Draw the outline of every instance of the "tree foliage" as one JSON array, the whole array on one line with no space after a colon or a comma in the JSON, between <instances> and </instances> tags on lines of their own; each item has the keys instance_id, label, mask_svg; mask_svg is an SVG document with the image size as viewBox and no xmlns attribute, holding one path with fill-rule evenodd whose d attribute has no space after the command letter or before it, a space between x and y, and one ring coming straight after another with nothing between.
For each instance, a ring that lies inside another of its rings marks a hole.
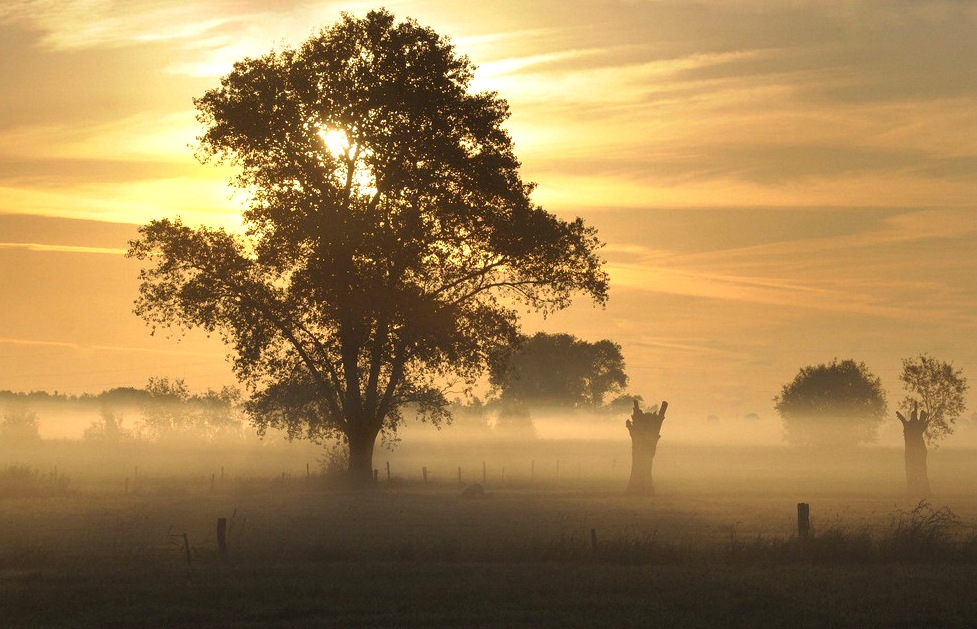
<instances>
[{"instance_id":1,"label":"tree foliage","mask_svg":"<svg viewBox=\"0 0 977 629\"><path fill-rule=\"evenodd\" d=\"M880 379L872 374L863 363L857 363L850 359L802 368L792 382L783 386L781 395L775 398L775 407L782 419L788 441L794 445L817 446L841 446L874 441L877 428L884 418L886 410L886 398Z\"/></svg>"},{"instance_id":2,"label":"tree foliage","mask_svg":"<svg viewBox=\"0 0 977 629\"><path fill-rule=\"evenodd\" d=\"M522 336L517 345L505 349L495 356L490 371L490 383L498 392L503 401L518 402L532 406L545 406L571 408L594 408L602 406L606 397L622 391L627 385L624 360L620 345L605 339L593 343L581 340L569 334L549 334L541 332L531 337Z\"/></svg>"},{"instance_id":3,"label":"tree foliage","mask_svg":"<svg viewBox=\"0 0 977 629\"><path fill-rule=\"evenodd\" d=\"M30 408L25 401L14 399L7 402L0 420L0 444L5 446L34 444L40 441L38 417Z\"/></svg>"},{"instance_id":4,"label":"tree foliage","mask_svg":"<svg viewBox=\"0 0 977 629\"><path fill-rule=\"evenodd\" d=\"M351 447L350 466L362 480L372 476L372 448L379 432L395 430L407 406L435 421L446 418L445 383L452 377L473 383L496 348L511 342L517 333L517 306L548 312L565 307L580 291L602 304L608 296L596 232L581 220L563 221L530 202L533 185L522 182L510 138L502 126L509 106L494 93L471 93L474 66L444 38L411 20L397 23L387 11L374 11L360 19L348 15L299 46L240 61L217 87L194 101L205 132L199 137L199 159L229 162L239 169L234 183L248 198L243 236L163 219L149 223L131 245L130 256L146 262L136 312L155 325L182 324L220 333L232 349L234 370L252 392L249 407L260 427L274 426L316 441L342 435Z\"/></svg>"},{"instance_id":5,"label":"tree foliage","mask_svg":"<svg viewBox=\"0 0 977 629\"><path fill-rule=\"evenodd\" d=\"M917 408L926 411L926 425L924 435L927 442L933 443L952 433L956 420L966 412L965 394L969 386L961 370L955 369L951 363L944 362L923 353L916 357L903 359L903 368L899 378L906 393L900 404L900 410L911 411Z\"/></svg>"},{"instance_id":6,"label":"tree foliage","mask_svg":"<svg viewBox=\"0 0 977 629\"><path fill-rule=\"evenodd\" d=\"M158 442L191 439L203 441L213 441L231 437L241 438L242 420L237 416L236 405L239 395L235 389L226 387L219 392L210 390L201 395L191 394L183 379L151 378L146 387L147 396L141 406L142 414L141 437ZM108 428L107 419L103 413L103 420Z\"/></svg>"}]
</instances>

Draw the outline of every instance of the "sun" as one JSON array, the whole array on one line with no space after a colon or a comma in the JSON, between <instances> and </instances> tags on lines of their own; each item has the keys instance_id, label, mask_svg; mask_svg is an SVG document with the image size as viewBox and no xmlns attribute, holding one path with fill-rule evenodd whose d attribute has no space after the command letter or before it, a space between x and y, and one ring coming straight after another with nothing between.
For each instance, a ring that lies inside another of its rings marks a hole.
<instances>
[{"instance_id":1,"label":"sun","mask_svg":"<svg viewBox=\"0 0 977 629\"><path fill-rule=\"evenodd\" d=\"M347 134L341 129L329 129L323 128L317 133L323 141L328 151L335 157L346 156L351 146Z\"/></svg>"}]
</instances>

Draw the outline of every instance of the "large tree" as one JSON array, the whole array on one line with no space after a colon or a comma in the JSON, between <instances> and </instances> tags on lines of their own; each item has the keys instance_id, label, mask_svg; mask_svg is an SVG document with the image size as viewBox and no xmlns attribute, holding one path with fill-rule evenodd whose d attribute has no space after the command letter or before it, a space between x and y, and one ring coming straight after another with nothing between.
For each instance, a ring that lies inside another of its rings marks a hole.
<instances>
[{"instance_id":1,"label":"large tree","mask_svg":"<svg viewBox=\"0 0 977 629\"><path fill-rule=\"evenodd\" d=\"M382 9L359 18L348 15L299 46L238 62L220 85L194 101L205 133L199 138L198 158L229 162L240 170L233 183L248 196L243 236L166 219L150 222L131 245L130 256L147 262L135 311L154 325L182 324L220 332L231 347L235 372L251 392L249 407L259 427L275 426L317 442L339 436L348 444L351 475L361 481L371 480L373 448L380 432L395 430L407 409L435 422L447 417L444 385L453 378L474 382L497 347L511 343L518 333L517 307L549 312L568 306L574 294L583 293L603 305L608 289L595 230L579 219L564 222L531 202L532 185L522 181L510 137L503 127L509 107L497 94L469 91L475 68L443 37L411 20L398 23Z\"/></svg>"},{"instance_id":2,"label":"large tree","mask_svg":"<svg viewBox=\"0 0 977 629\"><path fill-rule=\"evenodd\" d=\"M528 405L577 408L593 408L602 406L607 396L622 391L627 384L624 359L619 345L607 339L594 342L583 341L569 334L550 334L539 332L531 337L523 336L515 346L503 350L494 358L490 372L490 382L503 400Z\"/></svg>"},{"instance_id":3,"label":"large tree","mask_svg":"<svg viewBox=\"0 0 977 629\"><path fill-rule=\"evenodd\" d=\"M927 443L934 443L952 433L955 421L966 411L965 394L969 387L961 370L954 368L952 364L922 354L917 357L904 359L900 379L906 394L900 405L900 409L908 414L896 411L896 415L903 427L905 447L905 468L909 492L923 498L930 493L927 466Z\"/></svg>"},{"instance_id":4,"label":"large tree","mask_svg":"<svg viewBox=\"0 0 977 629\"><path fill-rule=\"evenodd\" d=\"M783 386L781 395L775 398L775 407L782 419L788 441L793 444L816 447L836 447L874 441L877 429L884 417L886 409L886 397L880 379L871 373L864 364L849 359L802 368L791 382Z\"/></svg>"}]
</instances>

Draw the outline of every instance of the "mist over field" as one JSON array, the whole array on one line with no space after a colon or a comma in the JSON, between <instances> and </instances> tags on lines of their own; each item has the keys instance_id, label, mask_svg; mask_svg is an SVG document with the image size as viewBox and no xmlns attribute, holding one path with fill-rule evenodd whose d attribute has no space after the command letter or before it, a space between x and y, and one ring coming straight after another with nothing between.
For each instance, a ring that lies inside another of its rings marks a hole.
<instances>
[{"instance_id":1,"label":"mist over field","mask_svg":"<svg viewBox=\"0 0 977 629\"><path fill-rule=\"evenodd\" d=\"M289 439L272 429L261 439L240 413L199 406L181 433L149 432L151 418L180 418L172 406L118 405L110 409L92 399L52 399L33 402L39 438L0 444L0 594L16 603L6 618L11 626L100 624L106 621L186 626L239 625L304 626L306 621L384 626L422 617L424 626L457 626L477 617L489 625L602 625L655 616L733 626L782 625L812 627L867 618L863 626L886 627L912 616L925 624L962 627L975 610L968 592L977 562L977 451L967 445L975 427L962 420L951 439L928 458L932 496L924 503L907 493L902 448L893 440L828 452L786 445L778 421L760 418L688 418L670 408L655 459L653 496L628 494L631 450L623 413L531 409L532 426L505 426L491 413L456 410L454 423L438 428L411 420L376 450L377 492L370 498L346 492L343 448ZM823 611L799 622L773 601L778 596ZM799 539L796 503L810 505L812 538ZM909 574L928 593L892 597L906 581L894 574ZM59 610L66 599L82 609L68 621ZM853 582L866 585L824 589L824 582ZM754 600L731 622L729 608ZM658 606L695 610L662 615ZM113 602L123 591L130 604ZM58 583L75 583L68 595Z\"/></svg>"},{"instance_id":2,"label":"mist over field","mask_svg":"<svg viewBox=\"0 0 977 629\"><path fill-rule=\"evenodd\" d=\"M36 415L38 440L18 441L7 439L0 450L0 465L28 464L43 470L55 465L82 490L88 478L131 475L133 466L141 465L143 475L171 476L191 473L207 476L223 467L226 478L320 475L341 475L341 442L330 440L320 445L288 436L273 428L260 437L241 409L231 410L233 425L218 432L196 429L164 435L148 434L146 418L166 411L133 402L110 407L93 399L45 396L26 403L26 408ZM476 482L491 486L524 485L532 481L589 487L596 483L609 490L625 488L630 468L631 444L624 421L630 416L621 409L594 411L535 407L521 426L501 424L497 410L472 412L469 407L455 405L451 424L436 426L410 419L377 445L374 461L384 482L389 462L393 479L411 483L422 481L422 468L428 468L430 483L458 485L458 467L462 469L462 486ZM774 417L688 417L672 406L663 426L654 468L658 494L667 494L691 481L700 489L745 490L754 495L760 487L774 487L791 479L813 488L823 481L827 492L847 478L848 487L870 487L883 494L897 496L905 489L902 433L896 421L883 422L873 443L834 450L794 447L786 443L781 419ZM930 467L936 494L966 494L977 486L977 464L977 422L970 416L959 419L953 434L930 452ZM124 436L103 435L107 408ZM6 408L19 404L7 397Z\"/></svg>"}]
</instances>

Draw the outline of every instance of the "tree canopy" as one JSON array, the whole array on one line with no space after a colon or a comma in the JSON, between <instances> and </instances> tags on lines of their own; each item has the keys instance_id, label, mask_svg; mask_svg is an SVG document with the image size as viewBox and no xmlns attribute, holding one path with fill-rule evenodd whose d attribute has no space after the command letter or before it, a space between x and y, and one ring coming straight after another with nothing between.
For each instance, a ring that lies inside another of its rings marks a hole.
<instances>
[{"instance_id":1,"label":"tree canopy","mask_svg":"<svg viewBox=\"0 0 977 629\"><path fill-rule=\"evenodd\" d=\"M792 382L783 386L781 395L775 398L775 408L782 418L788 442L796 445L815 446L841 446L874 441L877 428L882 421L886 411L886 397L879 378L872 374L864 364L849 359L802 368Z\"/></svg>"},{"instance_id":2,"label":"tree canopy","mask_svg":"<svg viewBox=\"0 0 977 629\"><path fill-rule=\"evenodd\" d=\"M518 332L517 307L547 312L566 307L577 293L604 304L608 286L595 230L579 219L564 221L531 202L533 184L522 182L510 137L503 127L509 107L496 93L469 91L475 67L442 36L410 19L399 23L383 9L359 18L348 15L300 45L238 62L220 85L194 100L203 129L197 154L202 161L227 161L239 170L234 183L248 198L244 235L163 219L144 225L128 254L145 262L136 312L155 326L184 325L220 333L232 350L234 370L251 392L249 407L259 427L275 426L317 441L341 435L350 446L350 468L360 480L372 477L372 451L379 432L395 430L407 407L436 422L446 417L445 384L453 379L474 383L497 347L511 343Z\"/></svg>"},{"instance_id":3,"label":"tree canopy","mask_svg":"<svg viewBox=\"0 0 977 629\"><path fill-rule=\"evenodd\" d=\"M627 384L624 359L619 345L607 339L594 342L583 341L569 334L550 334L539 332L531 337L523 336L515 346L503 349L493 360L489 375L491 384L498 392L501 400L533 405L570 408L593 408L603 405L606 397L622 391Z\"/></svg>"},{"instance_id":4,"label":"tree canopy","mask_svg":"<svg viewBox=\"0 0 977 629\"><path fill-rule=\"evenodd\" d=\"M899 407L904 411L911 411L917 408L925 411L926 422L924 433L926 441L932 443L952 433L955 421L966 411L965 394L969 386L961 370L954 368L951 363L944 362L923 353L916 357L903 359L903 368L899 378L906 393Z\"/></svg>"}]
</instances>

